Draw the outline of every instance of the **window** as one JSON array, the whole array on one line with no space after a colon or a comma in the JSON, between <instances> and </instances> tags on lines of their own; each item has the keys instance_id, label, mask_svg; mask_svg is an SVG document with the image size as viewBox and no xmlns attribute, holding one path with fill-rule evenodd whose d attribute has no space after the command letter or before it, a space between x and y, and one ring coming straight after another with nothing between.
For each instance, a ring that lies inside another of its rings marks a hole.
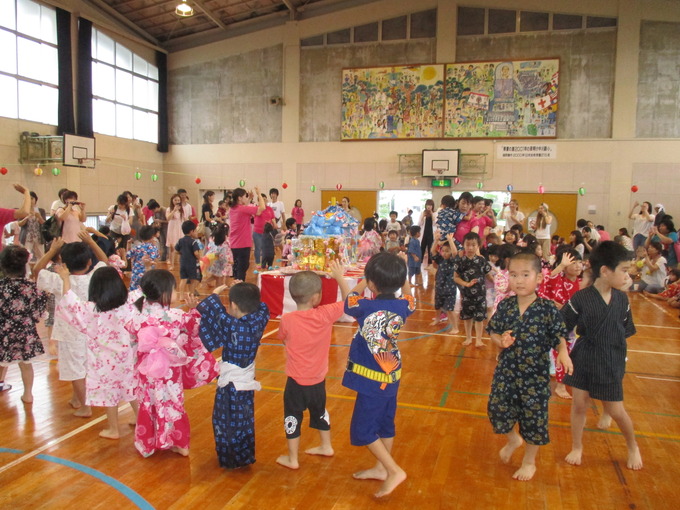
<instances>
[{"instance_id":1,"label":"window","mask_svg":"<svg viewBox=\"0 0 680 510\"><path fill-rule=\"evenodd\" d=\"M549 26L549 14L547 13L522 11L520 14L520 31L522 32L541 31L548 30Z\"/></svg>"},{"instance_id":2,"label":"window","mask_svg":"<svg viewBox=\"0 0 680 510\"><path fill-rule=\"evenodd\" d=\"M154 143L158 141L158 68L98 30L93 29L92 38L93 114L94 131L103 134Z\"/></svg>"},{"instance_id":3,"label":"window","mask_svg":"<svg viewBox=\"0 0 680 510\"><path fill-rule=\"evenodd\" d=\"M345 29L327 34L327 44L331 45L334 44L345 44L350 43L350 29Z\"/></svg>"},{"instance_id":4,"label":"window","mask_svg":"<svg viewBox=\"0 0 680 510\"><path fill-rule=\"evenodd\" d=\"M582 29L582 16L578 15L562 14L553 14L553 30L565 30Z\"/></svg>"},{"instance_id":5,"label":"window","mask_svg":"<svg viewBox=\"0 0 680 510\"><path fill-rule=\"evenodd\" d=\"M588 28L604 28L615 27L617 26L617 22L616 18L612 18L596 17L588 16L586 26Z\"/></svg>"},{"instance_id":6,"label":"window","mask_svg":"<svg viewBox=\"0 0 680 510\"><path fill-rule=\"evenodd\" d=\"M511 33L516 31L516 11L512 10L494 9L489 9L488 34Z\"/></svg>"},{"instance_id":7,"label":"window","mask_svg":"<svg viewBox=\"0 0 680 510\"><path fill-rule=\"evenodd\" d=\"M354 28L354 43L369 42L378 41L378 23L376 22L374 23L358 26Z\"/></svg>"},{"instance_id":8,"label":"window","mask_svg":"<svg viewBox=\"0 0 680 510\"><path fill-rule=\"evenodd\" d=\"M484 34L485 28L485 8L458 7L457 33L459 36L466 35L480 35Z\"/></svg>"},{"instance_id":9,"label":"window","mask_svg":"<svg viewBox=\"0 0 680 510\"><path fill-rule=\"evenodd\" d=\"M382 40L386 41L391 40L401 40L406 39L407 17L405 16L394 18L382 21Z\"/></svg>"},{"instance_id":10,"label":"window","mask_svg":"<svg viewBox=\"0 0 680 510\"><path fill-rule=\"evenodd\" d=\"M436 36L436 29L437 13L436 8L432 10L419 12L411 14L411 27L410 36L412 39L419 38L432 38Z\"/></svg>"},{"instance_id":11,"label":"window","mask_svg":"<svg viewBox=\"0 0 680 510\"><path fill-rule=\"evenodd\" d=\"M0 116L20 119L54 125L58 123L58 66L56 24L56 12L53 8L38 4L30 0L0 0L0 9L3 14L0 18L0 93Z\"/></svg>"}]
</instances>

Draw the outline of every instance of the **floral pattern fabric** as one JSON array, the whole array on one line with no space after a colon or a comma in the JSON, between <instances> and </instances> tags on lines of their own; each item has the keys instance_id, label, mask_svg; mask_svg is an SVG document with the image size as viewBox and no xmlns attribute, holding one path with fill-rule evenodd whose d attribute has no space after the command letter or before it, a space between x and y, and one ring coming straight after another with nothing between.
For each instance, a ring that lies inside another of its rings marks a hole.
<instances>
[{"instance_id":1,"label":"floral pattern fabric","mask_svg":"<svg viewBox=\"0 0 680 510\"><path fill-rule=\"evenodd\" d=\"M27 361L45 353L43 346L35 326L46 310L48 294L38 290L35 283L29 280L21 278L2 278L0 282L0 325L0 363L7 363L19 361Z\"/></svg>"}]
</instances>

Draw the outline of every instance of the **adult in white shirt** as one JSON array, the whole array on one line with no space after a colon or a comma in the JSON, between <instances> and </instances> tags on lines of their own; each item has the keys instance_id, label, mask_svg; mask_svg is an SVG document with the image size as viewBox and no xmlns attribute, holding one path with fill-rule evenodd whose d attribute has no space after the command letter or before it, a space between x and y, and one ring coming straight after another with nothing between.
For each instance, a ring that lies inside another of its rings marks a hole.
<instances>
[{"instance_id":1,"label":"adult in white shirt","mask_svg":"<svg viewBox=\"0 0 680 510\"><path fill-rule=\"evenodd\" d=\"M543 249L544 254L550 254L551 229L551 225L553 218L550 214L548 205L545 203L541 203L538 207L538 211L536 217L530 221L530 227L534 232L535 237Z\"/></svg>"},{"instance_id":2,"label":"adult in white shirt","mask_svg":"<svg viewBox=\"0 0 680 510\"><path fill-rule=\"evenodd\" d=\"M634 220L633 235L633 243L634 251L636 251L639 246L644 246L646 240L654 223L655 215L651 213L652 209L652 204L649 202L644 202L641 204L636 201L632 207L629 216L630 219ZM640 208L640 212L634 215L634 210L639 206Z\"/></svg>"},{"instance_id":3,"label":"adult in white shirt","mask_svg":"<svg viewBox=\"0 0 680 510\"><path fill-rule=\"evenodd\" d=\"M504 232L509 231L514 225L518 225L522 226L525 219L525 216L519 209L518 201L516 199L512 199L509 203L504 204L501 212L501 216L505 221Z\"/></svg>"},{"instance_id":4,"label":"adult in white shirt","mask_svg":"<svg viewBox=\"0 0 680 510\"><path fill-rule=\"evenodd\" d=\"M278 199L279 195L279 190L275 188L271 188L269 191L269 195L271 200L267 205L273 209L275 216L275 220L279 229L284 225L286 220L284 203Z\"/></svg>"}]
</instances>

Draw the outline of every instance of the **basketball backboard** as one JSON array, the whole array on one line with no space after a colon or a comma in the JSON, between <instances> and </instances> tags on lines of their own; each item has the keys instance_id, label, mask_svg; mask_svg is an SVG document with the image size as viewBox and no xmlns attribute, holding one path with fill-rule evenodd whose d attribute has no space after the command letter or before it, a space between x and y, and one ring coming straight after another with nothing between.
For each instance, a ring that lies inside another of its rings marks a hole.
<instances>
[{"instance_id":1,"label":"basketball backboard","mask_svg":"<svg viewBox=\"0 0 680 510\"><path fill-rule=\"evenodd\" d=\"M96 159L95 144L95 138L85 137L69 134L64 134L64 166L70 166L86 168L95 168Z\"/></svg>"}]
</instances>

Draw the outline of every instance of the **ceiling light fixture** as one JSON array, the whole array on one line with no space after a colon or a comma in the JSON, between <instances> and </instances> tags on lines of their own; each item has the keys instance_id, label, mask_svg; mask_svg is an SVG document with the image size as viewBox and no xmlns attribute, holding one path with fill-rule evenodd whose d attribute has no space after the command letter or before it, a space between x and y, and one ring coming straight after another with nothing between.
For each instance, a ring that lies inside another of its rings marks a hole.
<instances>
[{"instance_id":1,"label":"ceiling light fixture","mask_svg":"<svg viewBox=\"0 0 680 510\"><path fill-rule=\"evenodd\" d=\"M194 15L194 11L193 7L186 3L186 0L182 0L182 2L176 6L175 14L181 17L190 17Z\"/></svg>"}]
</instances>

